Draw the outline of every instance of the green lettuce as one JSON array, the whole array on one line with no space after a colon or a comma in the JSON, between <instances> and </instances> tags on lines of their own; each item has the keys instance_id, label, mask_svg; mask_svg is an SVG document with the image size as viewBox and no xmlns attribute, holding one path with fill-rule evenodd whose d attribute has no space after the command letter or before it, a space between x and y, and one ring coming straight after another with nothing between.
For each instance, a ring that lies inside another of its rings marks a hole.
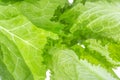
<instances>
[{"instance_id":1,"label":"green lettuce","mask_svg":"<svg viewBox=\"0 0 120 80\"><path fill-rule=\"evenodd\" d=\"M90 1L84 0L74 0L72 4L65 0L0 0L0 80L45 80L46 76L46 71L49 69L51 72L51 77L50 75L51 80L118 80L120 79L113 70L114 69L120 66L120 27L120 14L119 9L120 1L116 0L117 1L111 0L88 0Z\"/></svg>"},{"instance_id":2,"label":"green lettuce","mask_svg":"<svg viewBox=\"0 0 120 80\"><path fill-rule=\"evenodd\" d=\"M61 50L63 49L52 49L54 50L50 51L50 54L54 56L52 58L53 62L53 65L52 63L53 67L52 69L54 72L52 78L54 80L86 80L90 79L95 80L117 80L117 78L115 78L110 74L103 68L98 65L98 66L93 65L88 62L89 61L83 60L79 60L74 51L67 49Z\"/></svg>"}]
</instances>

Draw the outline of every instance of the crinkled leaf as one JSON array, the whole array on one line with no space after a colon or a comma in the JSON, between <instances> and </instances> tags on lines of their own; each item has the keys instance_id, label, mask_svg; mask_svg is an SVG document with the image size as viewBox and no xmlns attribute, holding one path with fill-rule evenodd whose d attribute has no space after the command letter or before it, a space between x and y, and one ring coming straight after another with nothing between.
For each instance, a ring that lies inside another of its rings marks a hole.
<instances>
[{"instance_id":1,"label":"crinkled leaf","mask_svg":"<svg viewBox=\"0 0 120 80\"><path fill-rule=\"evenodd\" d=\"M59 50L61 49L53 49L53 51L52 49L50 53L52 56L53 64L51 65L53 65L52 69L53 73L52 76L53 80L89 80L87 79L94 80L117 80L119 79L115 78L108 72L103 68L101 66L97 66L93 65L87 61L85 60L79 60L78 58L72 50L65 49Z\"/></svg>"},{"instance_id":2,"label":"crinkled leaf","mask_svg":"<svg viewBox=\"0 0 120 80\"><path fill-rule=\"evenodd\" d=\"M76 20L76 24L75 22L71 30L71 32L74 32L78 30L80 32L79 35L84 36L86 37L84 38L89 38L104 39L102 38L112 40L117 42L117 41L119 42L120 41L120 37L118 36L120 36L119 32L120 34L119 24L120 26L119 22L120 18L119 17L119 2L111 4L107 2L93 2L95 3L88 2L84 8L84 11L81 11L79 16ZM79 10L83 10L83 9L79 8ZM80 6L75 6L78 7Z\"/></svg>"},{"instance_id":3,"label":"crinkled leaf","mask_svg":"<svg viewBox=\"0 0 120 80\"><path fill-rule=\"evenodd\" d=\"M112 70L115 66L120 64L119 55L119 45L120 39L119 34L120 36L119 23L119 2L115 3L114 2L110 3L103 1L95 1L91 0L84 5L81 3L85 3L86 0L76 0L76 3L72 4L68 4L67 0L23 0L5 0L6 3L1 2L4 0L0 0L0 13L0 65L0 69L1 67L0 74L4 70L5 73L8 72L7 74L11 79L20 80L44 80L45 78L46 66L52 70L52 80L90 80L88 79L95 80L118 80L118 79ZM61 33L59 37L60 39L55 41L54 43L51 39L47 41L47 37L58 39L58 34L57 36L54 34L44 30L48 30L57 33ZM79 47L81 43L84 44L85 42L85 50L75 46L77 43ZM51 43L45 47L46 42ZM71 47L74 51L67 49ZM5 75L1 76L7 79ZM57 49L52 46L58 47ZM60 45L62 48L61 50ZM69 47L66 49L64 48ZM44 55L43 53L44 50Z\"/></svg>"},{"instance_id":4,"label":"crinkled leaf","mask_svg":"<svg viewBox=\"0 0 120 80\"><path fill-rule=\"evenodd\" d=\"M73 46L72 47L72 48L75 52L79 58L80 59L85 59L92 63L92 64L99 65L100 65L105 68L109 71L110 70L111 72L111 69L114 65L108 61L107 61L106 57L97 52L96 53L93 49L93 51L88 49L86 44L85 48L81 47L81 45L75 45ZM92 45L92 44L91 43L91 45ZM101 58L102 58L102 59L101 60Z\"/></svg>"},{"instance_id":5,"label":"crinkled leaf","mask_svg":"<svg viewBox=\"0 0 120 80\"><path fill-rule=\"evenodd\" d=\"M117 53L114 52L114 53L111 51L112 49L110 49L112 46L109 45L109 44L107 44L104 46L101 43L100 41L96 41L96 40L92 39L91 40L87 40L86 42L89 43L87 44L87 48L90 49L91 51L94 51L97 52L98 54L101 54L101 56L105 56L106 60L109 61L110 63L114 65L120 65L120 59L118 59L115 55L117 55ZM117 59L117 61L115 59ZM113 49L115 49L113 48ZM116 48L117 49L117 48ZM119 54L118 54L119 55ZM114 56L114 57L113 56Z\"/></svg>"}]
</instances>

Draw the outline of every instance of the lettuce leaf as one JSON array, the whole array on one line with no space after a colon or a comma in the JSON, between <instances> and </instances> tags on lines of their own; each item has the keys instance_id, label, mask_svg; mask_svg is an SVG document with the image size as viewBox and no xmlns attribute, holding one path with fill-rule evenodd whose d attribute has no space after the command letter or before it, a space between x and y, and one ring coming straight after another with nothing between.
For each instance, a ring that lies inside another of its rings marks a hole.
<instances>
[{"instance_id":1,"label":"lettuce leaf","mask_svg":"<svg viewBox=\"0 0 120 80\"><path fill-rule=\"evenodd\" d=\"M0 18L0 43L4 45L1 45L4 58L3 57L3 61L12 75L14 76L15 80L33 80L32 76L33 76L35 80L44 80L45 76L46 68L44 64L41 62L43 62L42 53L43 53L42 50L43 49L45 44L46 44L46 37L48 37L52 34L48 32L41 29L36 28L32 23L19 13L19 12L16 8L11 5L7 5L9 6L0 6L1 11Z\"/></svg>"},{"instance_id":2,"label":"lettuce leaf","mask_svg":"<svg viewBox=\"0 0 120 80\"><path fill-rule=\"evenodd\" d=\"M76 24L75 22L72 28L71 27L71 32L74 32L78 30L82 33L78 34L86 37L84 38L89 38L104 39L113 40L111 41L119 42L120 38L119 40L119 16L118 18L119 14L119 2L114 3L112 4L111 2L111 4L107 2L97 2L93 3L89 2L85 4L88 6L84 6L84 7L84 11L80 11L79 13L80 13L79 17L76 20ZM83 10L83 9L79 8L79 10ZM75 6L78 7L80 6Z\"/></svg>"},{"instance_id":3,"label":"lettuce leaf","mask_svg":"<svg viewBox=\"0 0 120 80\"><path fill-rule=\"evenodd\" d=\"M100 56L105 56L106 60L112 64L113 65L120 65L119 61L120 60L116 58L118 57L113 56L115 57L112 57L112 55L116 55L115 51L114 53L110 53L113 52L109 50L112 50L108 47L110 47L110 44L106 44L105 46L102 45L100 41L92 40L93 39L85 41L88 43L87 48L96 52L99 52L97 53L102 55ZM113 60L113 58L118 60L118 61ZM113 47L113 49L114 49L114 48ZM119 54L118 53L118 55L119 55ZM111 56L110 57L110 55L111 55Z\"/></svg>"},{"instance_id":4,"label":"lettuce leaf","mask_svg":"<svg viewBox=\"0 0 120 80\"><path fill-rule=\"evenodd\" d=\"M43 29L57 33L60 33L62 28L65 26L61 24L59 22L51 21L52 16L53 18L54 13L57 8L58 7L60 6L61 8L64 7L65 3L68 4L68 1L66 0L61 0L63 1L57 0L37 0L39 1L25 0L27 1L23 1L20 3L16 3L15 6L18 7L18 8L24 16L26 16L32 23L38 27L43 28Z\"/></svg>"},{"instance_id":5,"label":"lettuce leaf","mask_svg":"<svg viewBox=\"0 0 120 80\"><path fill-rule=\"evenodd\" d=\"M95 80L118 80L118 78L115 78L103 68L100 66L99 65L97 66L91 64L86 60L79 60L77 56L74 51L67 49L57 49L53 48L50 52L50 53L52 56L53 64L51 65L53 65L52 69L53 73L52 76L52 80L71 80L69 79L74 80L86 80L90 79Z\"/></svg>"},{"instance_id":6,"label":"lettuce leaf","mask_svg":"<svg viewBox=\"0 0 120 80\"><path fill-rule=\"evenodd\" d=\"M109 80L119 80L118 76L114 73L113 68L120 67L119 51L120 53L120 31L119 27L120 23L119 22L119 6L120 2L118 0L114 1L112 0L108 1L108 0L102 1L104 0L91 0L86 2L86 0L74 0L73 4L69 4L67 0L0 0L0 79L5 80L45 80L47 70L50 69L52 73L51 74L51 80Z\"/></svg>"},{"instance_id":7,"label":"lettuce leaf","mask_svg":"<svg viewBox=\"0 0 120 80\"><path fill-rule=\"evenodd\" d=\"M1 57L1 62L2 60L4 64L7 68L6 71L7 69L9 74L10 73L13 77L15 80L19 80L23 79L24 80L24 79L29 80L33 80L33 77L28 67L24 61L23 58L20 53L18 49L17 47L16 49L16 45L5 36L4 34L0 33L0 38L1 36L0 40L1 46L1 52L3 53L0 53L3 57ZM19 72L19 76L17 75Z\"/></svg>"},{"instance_id":8,"label":"lettuce leaf","mask_svg":"<svg viewBox=\"0 0 120 80\"><path fill-rule=\"evenodd\" d=\"M0 79L9 80L16 80L14 78L7 69L4 63L0 60Z\"/></svg>"}]
</instances>

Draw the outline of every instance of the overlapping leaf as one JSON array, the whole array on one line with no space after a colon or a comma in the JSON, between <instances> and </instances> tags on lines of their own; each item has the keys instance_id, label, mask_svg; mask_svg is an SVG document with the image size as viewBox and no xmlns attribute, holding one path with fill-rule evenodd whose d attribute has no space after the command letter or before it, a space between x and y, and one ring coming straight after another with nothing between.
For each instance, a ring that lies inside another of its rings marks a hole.
<instances>
[{"instance_id":1,"label":"overlapping leaf","mask_svg":"<svg viewBox=\"0 0 120 80\"><path fill-rule=\"evenodd\" d=\"M25 1L24 1L20 3L15 4L21 12L23 14L34 24L38 27L45 29L49 31L55 32L56 33L60 33L60 32L63 27L63 25L58 22L51 21L52 16L53 18L54 13L58 6L62 7L60 8L64 7L65 3L69 3L68 2L67 0L60 0L62 1L58 0L39 0L35 1L31 0L27 0Z\"/></svg>"},{"instance_id":2,"label":"overlapping leaf","mask_svg":"<svg viewBox=\"0 0 120 80\"><path fill-rule=\"evenodd\" d=\"M120 30L119 25L120 27L120 21L119 23L120 17L119 2L113 2L109 3L107 1L95 1L91 0L86 3L86 5L83 5L86 0L82 0L78 0L73 4L69 5L67 0L18 0L20 1L14 0L0 0L0 38L0 79L7 80L44 80L45 78L46 66L51 69L53 73L51 76L52 80L90 80L88 79L95 80L119 80L111 69L120 65L119 53L120 49ZM47 41L47 37L50 37L54 39L58 39L58 35L52 33L44 30L48 30L57 33L63 32L59 37L60 39L55 42L51 40ZM85 44L85 49L80 48L81 44ZM52 45L46 45L46 48L44 48L47 42ZM53 20L51 19L57 17L57 20ZM66 6L70 9L65 10ZM69 48L73 49L74 51L67 49ZM45 61L46 65L42 63ZM45 52L42 57L43 51ZM81 5L81 1L84 3ZM53 48L57 46L59 48ZM5 74L1 74L2 72ZM9 78L5 77L8 76ZM61 47L59 47L62 46L62 50Z\"/></svg>"},{"instance_id":3,"label":"overlapping leaf","mask_svg":"<svg viewBox=\"0 0 120 80\"><path fill-rule=\"evenodd\" d=\"M116 57L118 56L120 55L117 53L120 53L116 51L112 52L114 48L115 49L117 50L118 48L113 47L115 44L111 44L110 46L110 44L106 44L105 46L102 45L100 41L97 41L93 39L92 41L92 39L90 40L85 41L88 43L87 48L90 50L92 51L90 52L95 51L94 54L96 52L102 56L105 56L106 60L113 65L120 65L120 59ZM117 56L115 56L116 54ZM118 44L116 44L116 45L117 45ZM114 57L113 58L113 56L114 56Z\"/></svg>"},{"instance_id":4,"label":"overlapping leaf","mask_svg":"<svg viewBox=\"0 0 120 80\"><path fill-rule=\"evenodd\" d=\"M50 53L52 56L53 63L52 66L53 64L52 71L53 71L52 78L54 80L86 80L90 79L95 80L117 80L117 78L115 78L103 68L100 66L95 66L91 64L85 60L79 60L77 56L75 55L74 51L66 49L53 49L53 51L52 49Z\"/></svg>"},{"instance_id":5,"label":"overlapping leaf","mask_svg":"<svg viewBox=\"0 0 120 80\"><path fill-rule=\"evenodd\" d=\"M119 3L120 2L111 4L107 2L98 2L94 3L89 3L85 4L88 5L83 8L85 9L84 12L81 12L79 17L76 19L76 23L74 24L72 30L71 28L71 32L77 31L78 29L82 32L80 34L85 36L87 38L106 38L110 40L112 39L112 40L117 42L117 41L119 42L120 41L119 37L120 33L119 35L120 32L119 27L119 18L118 16L120 15L119 12ZM79 10L81 10L80 7Z\"/></svg>"},{"instance_id":6,"label":"overlapping leaf","mask_svg":"<svg viewBox=\"0 0 120 80\"><path fill-rule=\"evenodd\" d=\"M37 80L44 80L45 76L46 69L45 65L42 64L43 60L42 56L42 50L40 49L43 49L45 44L46 44L46 38L47 36L51 36L51 33L49 32L47 32L41 29L36 28L34 25L23 16L22 16L16 8L11 5L7 5L9 6L0 6L0 11L1 9L0 16L0 41L2 49L3 55L3 61L12 75L14 76L15 80L33 80L32 76L33 74L34 79ZM32 78L29 78L30 77Z\"/></svg>"}]
</instances>

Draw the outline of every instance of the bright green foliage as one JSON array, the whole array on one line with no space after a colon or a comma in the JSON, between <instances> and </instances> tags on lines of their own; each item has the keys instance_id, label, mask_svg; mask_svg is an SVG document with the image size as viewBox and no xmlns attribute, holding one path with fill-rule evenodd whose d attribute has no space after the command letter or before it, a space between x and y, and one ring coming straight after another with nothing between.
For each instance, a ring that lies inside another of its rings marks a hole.
<instances>
[{"instance_id":1,"label":"bright green foliage","mask_svg":"<svg viewBox=\"0 0 120 80\"><path fill-rule=\"evenodd\" d=\"M106 2L102 3L104 2L99 2L95 4L91 3L89 3L85 4L89 6L85 7L85 8L84 12L80 12L84 10L82 9L81 8L78 6L79 4L77 6L74 6L78 8L79 7L80 13L79 17L77 18L76 22L73 26L71 30L71 32L74 32L78 30L83 31L79 34L82 35L83 35L87 38L106 38L117 42L117 41L119 42L120 41L119 32L120 32L119 29L119 3L115 3L111 4ZM89 35L86 35L87 34Z\"/></svg>"},{"instance_id":2,"label":"bright green foliage","mask_svg":"<svg viewBox=\"0 0 120 80\"><path fill-rule=\"evenodd\" d=\"M51 71L51 80L119 80L118 76L114 73L113 69L120 66L120 27L120 9L119 11L120 5L120 1L116 0L74 0L73 4L69 4L67 0L0 0L0 80L45 80L46 72L49 68Z\"/></svg>"},{"instance_id":3,"label":"bright green foliage","mask_svg":"<svg viewBox=\"0 0 120 80\"><path fill-rule=\"evenodd\" d=\"M114 52L114 54L110 52L112 52L112 49L109 48L110 46L109 44L105 45L105 46L102 46L101 43L99 41L98 42L94 40L87 40L87 43L90 44L86 47L92 51L94 51L102 55L102 56L105 56L106 60L112 64L114 65L120 65L120 62L119 62L120 60L116 57L120 55L118 53L117 56L114 56L114 55L116 55L116 53L118 51ZM118 61L116 62L116 61L114 61L113 59L117 59ZM116 48L116 49L118 49ZM112 47L112 46L111 46ZM114 48L113 48L114 49ZM111 51L110 50L111 50ZM110 55L111 55L111 56ZM113 56L114 56L114 57Z\"/></svg>"},{"instance_id":4,"label":"bright green foliage","mask_svg":"<svg viewBox=\"0 0 120 80\"><path fill-rule=\"evenodd\" d=\"M5 80L15 80L11 74L9 72L6 67L4 63L0 60L0 76L1 74L0 78L1 78Z\"/></svg>"},{"instance_id":5,"label":"bright green foliage","mask_svg":"<svg viewBox=\"0 0 120 80\"><path fill-rule=\"evenodd\" d=\"M52 52L49 53L53 55L52 59L53 61L53 68L52 70L54 71L53 76L53 80L90 80L88 79L95 80L118 80L114 78L108 73L108 71L107 73L105 69L99 66L95 66L91 64L85 60L79 60L78 58L72 50L64 49L65 50L53 49Z\"/></svg>"},{"instance_id":6,"label":"bright green foliage","mask_svg":"<svg viewBox=\"0 0 120 80\"><path fill-rule=\"evenodd\" d=\"M35 80L39 80L43 79L44 80L45 76L46 68L45 70L45 65L42 64L43 60L42 56L41 56L43 52L42 51L41 49L43 49L46 42L46 37L51 35L51 33L37 28L29 21L23 16L19 14L19 13L16 8L10 5L6 6L0 6L1 12L3 14L0 14L0 31L1 29L0 36L0 40L2 53L3 57L3 61L6 65L9 70L13 75L15 79L16 80L25 80L23 79L29 80L33 80L33 78L28 78L33 76ZM21 73L18 75L16 74ZM31 72L29 70L30 68ZM27 63L27 67L26 65ZM54 38L54 35L53 36Z\"/></svg>"},{"instance_id":7,"label":"bright green foliage","mask_svg":"<svg viewBox=\"0 0 120 80\"><path fill-rule=\"evenodd\" d=\"M58 6L63 7L64 7L65 2L66 4L68 3L67 0L40 0L33 2L33 1L31 2L30 0L26 1L28 0L25 1L20 3L15 4L15 6L17 6L19 10L20 10L22 14L26 16L32 23L39 27L41 27L47 30L50 30L54 32L58 33L61 31L59 30L63 28L63 25L58 22L52 22L51 19L54 14L55 9L56 10Z\"/></svg>"}]
</instances>

